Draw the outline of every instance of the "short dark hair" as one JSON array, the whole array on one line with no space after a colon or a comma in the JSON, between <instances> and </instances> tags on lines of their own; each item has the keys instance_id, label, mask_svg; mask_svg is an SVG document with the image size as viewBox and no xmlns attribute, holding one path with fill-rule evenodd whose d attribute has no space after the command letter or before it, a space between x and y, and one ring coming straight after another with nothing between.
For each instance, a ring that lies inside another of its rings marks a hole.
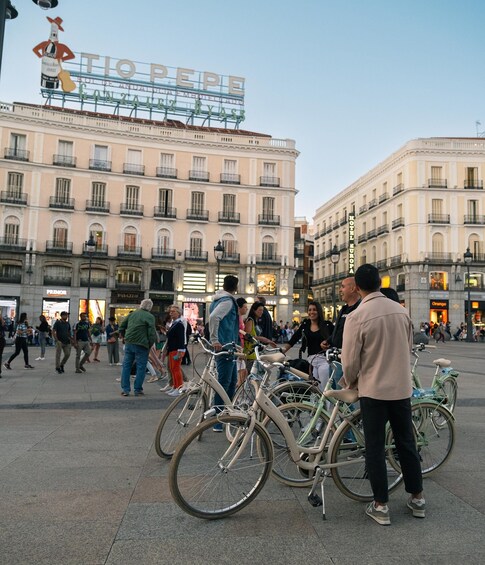
<instances>
[{"instance_id":1,"label":"short dark hair","mask_svg":"<svg viewBox=\"0 0 485 565\"><path fill-rule=\"evenodd\" d=\"M68 312L64 311L63 310L60 314L60 316L67 315L68 315Z\"/></svg>"},{"instance_id":2,"label":"short dark hair","mask_svg":"<svg viewBox=\"0 0 485 565\"><path fill-rule=\"evenodd\" d=\"M388 287L390 288L381 288L380 291L383 294L388 298L398 303L400 303L400 299L398 294L396 290L392 288Z\"/></svg>"},{"instance_id":3,"label":"short dark hair","mask_svg":"<svg viewBox=\"0 0 485 565\"><path fill-rule=\"evenodd\" d=\"M355 282L358 287L364 291L371 292L379 290L381 282L378 269L374 265L370 264L364 264L357 269L355 273Z\"/></svg>"},{"instance_id":4,"label":"short dark hair","mask_svg":"<svg viewBox=\"0 0 485 565\"><path fill-rule=\"evenodd\" d=\"M223 289L228 292L233 293L237 291L238 286L238 282L239 282L237 277L232 275L228 275L224 277L223 284Z\"/></svg>"},{"instance_id":5,"label":"short dark hair","mask_svg":"<svg viewBox=\"0 0 485 565\"><path fill-rule=\"evenodd\" d=\"M238 297L236 300L236 302L239 308L240 308L246 304L247 304L247 300L246 299L242 297Z\"/></svg>"}]
</instances>

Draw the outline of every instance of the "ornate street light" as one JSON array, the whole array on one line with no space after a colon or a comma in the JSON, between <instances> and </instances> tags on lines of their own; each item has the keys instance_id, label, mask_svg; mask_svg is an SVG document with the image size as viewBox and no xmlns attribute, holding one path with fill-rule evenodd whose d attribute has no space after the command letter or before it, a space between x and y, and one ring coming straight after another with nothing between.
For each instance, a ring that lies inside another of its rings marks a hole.
<instances>
[{"instance_id":1,"label":"ornate street light","mask_svg":"<svg viewBox=\"0 0 485 565\"><path fill-rule=\"evenodd\" d=\"M87 318L89 323L90 305L91 278L92 268L92 257L96 249L96 243L94 239L92 232L89 238L85 245L85 250L88 254L89 258L88 277L87 295L86 310Z\"/></svg>"},{"instance_id":2,"label":"ornate street light","mask_svg":"<svg viewBox=\"0 0 485 565\"><path fill-rule=\"evenodd\" d=\"M58 0L31 0L41 8L46 10L49 9L57 7L58 3Z\"/></svg>"},{"instance_id":3,"label":"ornate street light","mask_svg":"<svg viewBox=\"0 0 485 565\"><path fill-rule=\"evenodd\" d=\"M333 265L333 277L332 300L332 308L333 306L332 321L335 322L336 320L336 268L340 258L340 252L335 244L331 251L331 261Z\"/></svg>"},{"instance_id":4,"label":"ornate street light","mask_svg":"<svg viewBox=\"0 0 485 565\"><path fill-rule=\"evenodd\" d=\"M470 251L469 246L463 256L467 269L467 332L467 342L474 342L473 336L472 313L471 305L470 282L470 266L473 259L473 255Z\"/></svg>"},{"instance_id":5,"label":"ornate street light","mask_svg":"<svg viewBox=\"0 0 485 565\"><path fill-rule=\"evenodd\" d=\"M217 289L218 291L220 287L220 263L224 255L224 246L221 242L220 239L217 244L214 248L214 255L217 262L217 279L216 283Z\"/></svg>"}]
</instances>

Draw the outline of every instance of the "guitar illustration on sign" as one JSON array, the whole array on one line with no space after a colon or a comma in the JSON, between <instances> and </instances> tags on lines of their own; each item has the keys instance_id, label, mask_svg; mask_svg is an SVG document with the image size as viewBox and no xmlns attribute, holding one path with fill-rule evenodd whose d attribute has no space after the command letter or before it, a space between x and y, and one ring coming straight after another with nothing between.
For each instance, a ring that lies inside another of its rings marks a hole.
<instances>
[{"instance_id":1,"label":"guitar illustration on sign","mask_svg":"<svg viewBox=\"0 0 485 565\"><path fill-rule=\"evenodd\" d=\"M62 24L63 20L59 17L53 19L47 16L47 20L51 23L51 30L49 39L40 43L33 48L33 52L42 59L41 76L41 87L51 89L58 89L61 82L61 87L64 92L72 92L76 87L75 83L71 80L69 72L62 69L62 62L76 58L74 54L68 46L58 41L58 31L64 31Z\"/></svg>"}]
</instances>

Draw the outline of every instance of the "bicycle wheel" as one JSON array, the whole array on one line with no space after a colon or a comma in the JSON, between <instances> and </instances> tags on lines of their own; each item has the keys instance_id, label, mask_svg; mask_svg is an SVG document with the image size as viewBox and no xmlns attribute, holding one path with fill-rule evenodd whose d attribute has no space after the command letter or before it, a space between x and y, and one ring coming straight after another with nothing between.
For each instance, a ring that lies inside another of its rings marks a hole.
<instances>
[{"instance_id":1,"label":"bicycle wheel","mask_svg":"<svg viewBox=\"0 0 485 565\"><path fill-rule=\"evenodd\" d=\"M455 432L453 417L447 409L434 402L412 404L412 419L415 432L417 448L420 459L422 474L426 475L440 467L449 457L454 446ZM388 458L395 469L399 470L400 466L391 429L390 428L386 442L388 446Z\"/></svg>"},{"instance_id":2,"label":"bicycle wheel","mask_svg":"<svg viewBox=\"0 0 485 565\"><path fill-rule=\"evenodd\" d=\"M268 392L268 395L273 403L277 406L280 406L288 403L305 402L315 403L321 395L321 392L318 387L307 381L288 381L277 385Z\"/></svg>"},{"instance_id":3,"label":"bicycle wheel","mask_svg":"<svg viewBox=\"0 0 485 565\"><path fill-rule=\"evenodd\" d=\"M169 406L162 417L156 432L155 443L155 448L158 455L162 458L170 459L173 455L178 444L184 435L188 433L191 429L202 421L203 415L207 408L207 399L201 388L179 395Z\"/></svg>"},{"instance_id":4,"label":"bicycle wheel","mask_svg":"<svg viewBox=\"0 0 485 565\"><path fill-rule=\"evenodd\" d=\"M345 495L352 499L359 501L373 501L373 494L366 467L365 458L365 443L362 419L359 409L347 417L337 429L329 449L329 459L330 463L337 466L331 468L332 477L338 489ZM388 486L389 493L398 486L402 479L402 475L386 459Z\"/></svg>"},{"instance_id":5,"label":"bicycle wheel","mask_svg":"<svg viewBox=\"0 0 485 565\"><path fill-rule=\"evenodd\" d=\"M222 415L203 422L183 439L173 457L169 475L170 490L175 501L184 511L198 518L217 519L233 514L248 505L258 494L270 475L273 457L273 446L266 430L257 422L251 434L248 428L250 420L244 416L232 415ZM228 441L226 433L213 433L212 428L217 421L231 428L232 441Z\"/></svg>"},{"instance_id":6,"label":"bicycle wheel","mask_svg":"<svg viewBox=\"0 0 485 565\"><path fill-rule=\"evenodd\" d=\"M276 424L267 416L263 421L263 425L269 433L274 447L274 459L272 471L273 477L280 482L289 486L300 487L311 485L313 480L313 471L302 469L292 460L289 448L283 434ZM291 431L296 442L300 445L307 447L316 445L317 441L328 425L328 416L325 412L321 413L316 421L312 422L316 410L316 406L300 403L283 404L279 409ZM316 456L308 454L302 454L302 460L310 461ZM308 429L313 423L312 430Z\"/></svg>"},{"instance_id":7,"label":"bicycle wheel","mask_svg":"<svg viewBox=\"0 0 485 565\"><path fill-rule=\"evenodd\" d=\"M437 388L438 394L446 399L443 405L452 413L456 404L457 394L457 390L458 388L456 378L448 376L444 380L440 382Z\"/></svg>"}]
</instances>

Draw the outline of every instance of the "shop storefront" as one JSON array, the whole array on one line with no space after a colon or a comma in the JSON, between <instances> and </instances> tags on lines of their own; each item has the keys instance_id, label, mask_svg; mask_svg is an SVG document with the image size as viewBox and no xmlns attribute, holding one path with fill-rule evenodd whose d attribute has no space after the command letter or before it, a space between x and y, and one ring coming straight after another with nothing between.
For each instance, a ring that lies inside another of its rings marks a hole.
<instances>
[{"instance_id":1,"label":"shop storefront","mask_svg":"<svg viewBox=\"0 0 485 565\"><path fill-rule=\"evenodd\" d=\"M183 315L188 321L195 330L199 325L204 325L207 320L206 319L206 304L203 302L183 302Z\"/></svg>"},{"instance_id":2,"label":"shop storefront","mask_svg":"<svg viewBox=\"0 0 485 565\"><path fill-rule=\"evenodd\" d=\"M475 325L485 325L485 301L477 300L471 300L472 324ZM465 319L468 314L468 301L465 301L464 309L465 313Z\"/></svg>"},{"instance_id":3,"label":"shop storefront","mask_svg":"<svg viewBox=\"0 0 485 565\"><path fill-rule=\"evenodd\" d=\"M438 300L440 299L435 299L430 301L430 314L429 319L434 323L447 323L449 320L449 299Z\"/></svg>"},{"instance_id":4,"label":"shop storefront","mask_svg":"<svg viewBox=\"0 0 485 565\"><path fill-rule=\"evenodd\" d=\"M109 305L109 316L113 316L116 318L116 322L119 323L132 311L139 307L140 303L144 298L144 291L113 291L111 295L111 301Z\"/></svg>"},{"instance_id":5,"label":"shop storefront","mask_svg":"<svg viewBox=\"0 0 485 565\"><path fill-rule=\"evenodd\" d=\"M95 323L96 318L100 317L104 322L106 319L106 300L90 299L89 302L89 319L90 323ZM81 299L79 303L79 310L78 315L82 312L87 312L87 299Z\"/></svg>"},{"instance_id":6,"label":"shop storefront","mask_svg":"<svg viewBox=\"0 0 485 565\"><path fill-rule=\"evenodd\" d=\"M46 289L42 304L42 313L46 318L48 323L52 326L54 322L60 318L60 313L64 311L68 312L71 316L76 314L70 312L70 303L71 303L68 290L60 289Z\"/></svg>"},{"instance_id":7,"label":"shop storefront","mask_svg":"<svg viewBox=\"0 0 485 565\"><path fill-rule=\"evenodd\" d=\"M169 308L175 301L173 293L164 293L150 292L149 297L153 302L152 312L156 318L158 318L162 321L164 320L167 314Z\"/></svg>"}]
</instances>

